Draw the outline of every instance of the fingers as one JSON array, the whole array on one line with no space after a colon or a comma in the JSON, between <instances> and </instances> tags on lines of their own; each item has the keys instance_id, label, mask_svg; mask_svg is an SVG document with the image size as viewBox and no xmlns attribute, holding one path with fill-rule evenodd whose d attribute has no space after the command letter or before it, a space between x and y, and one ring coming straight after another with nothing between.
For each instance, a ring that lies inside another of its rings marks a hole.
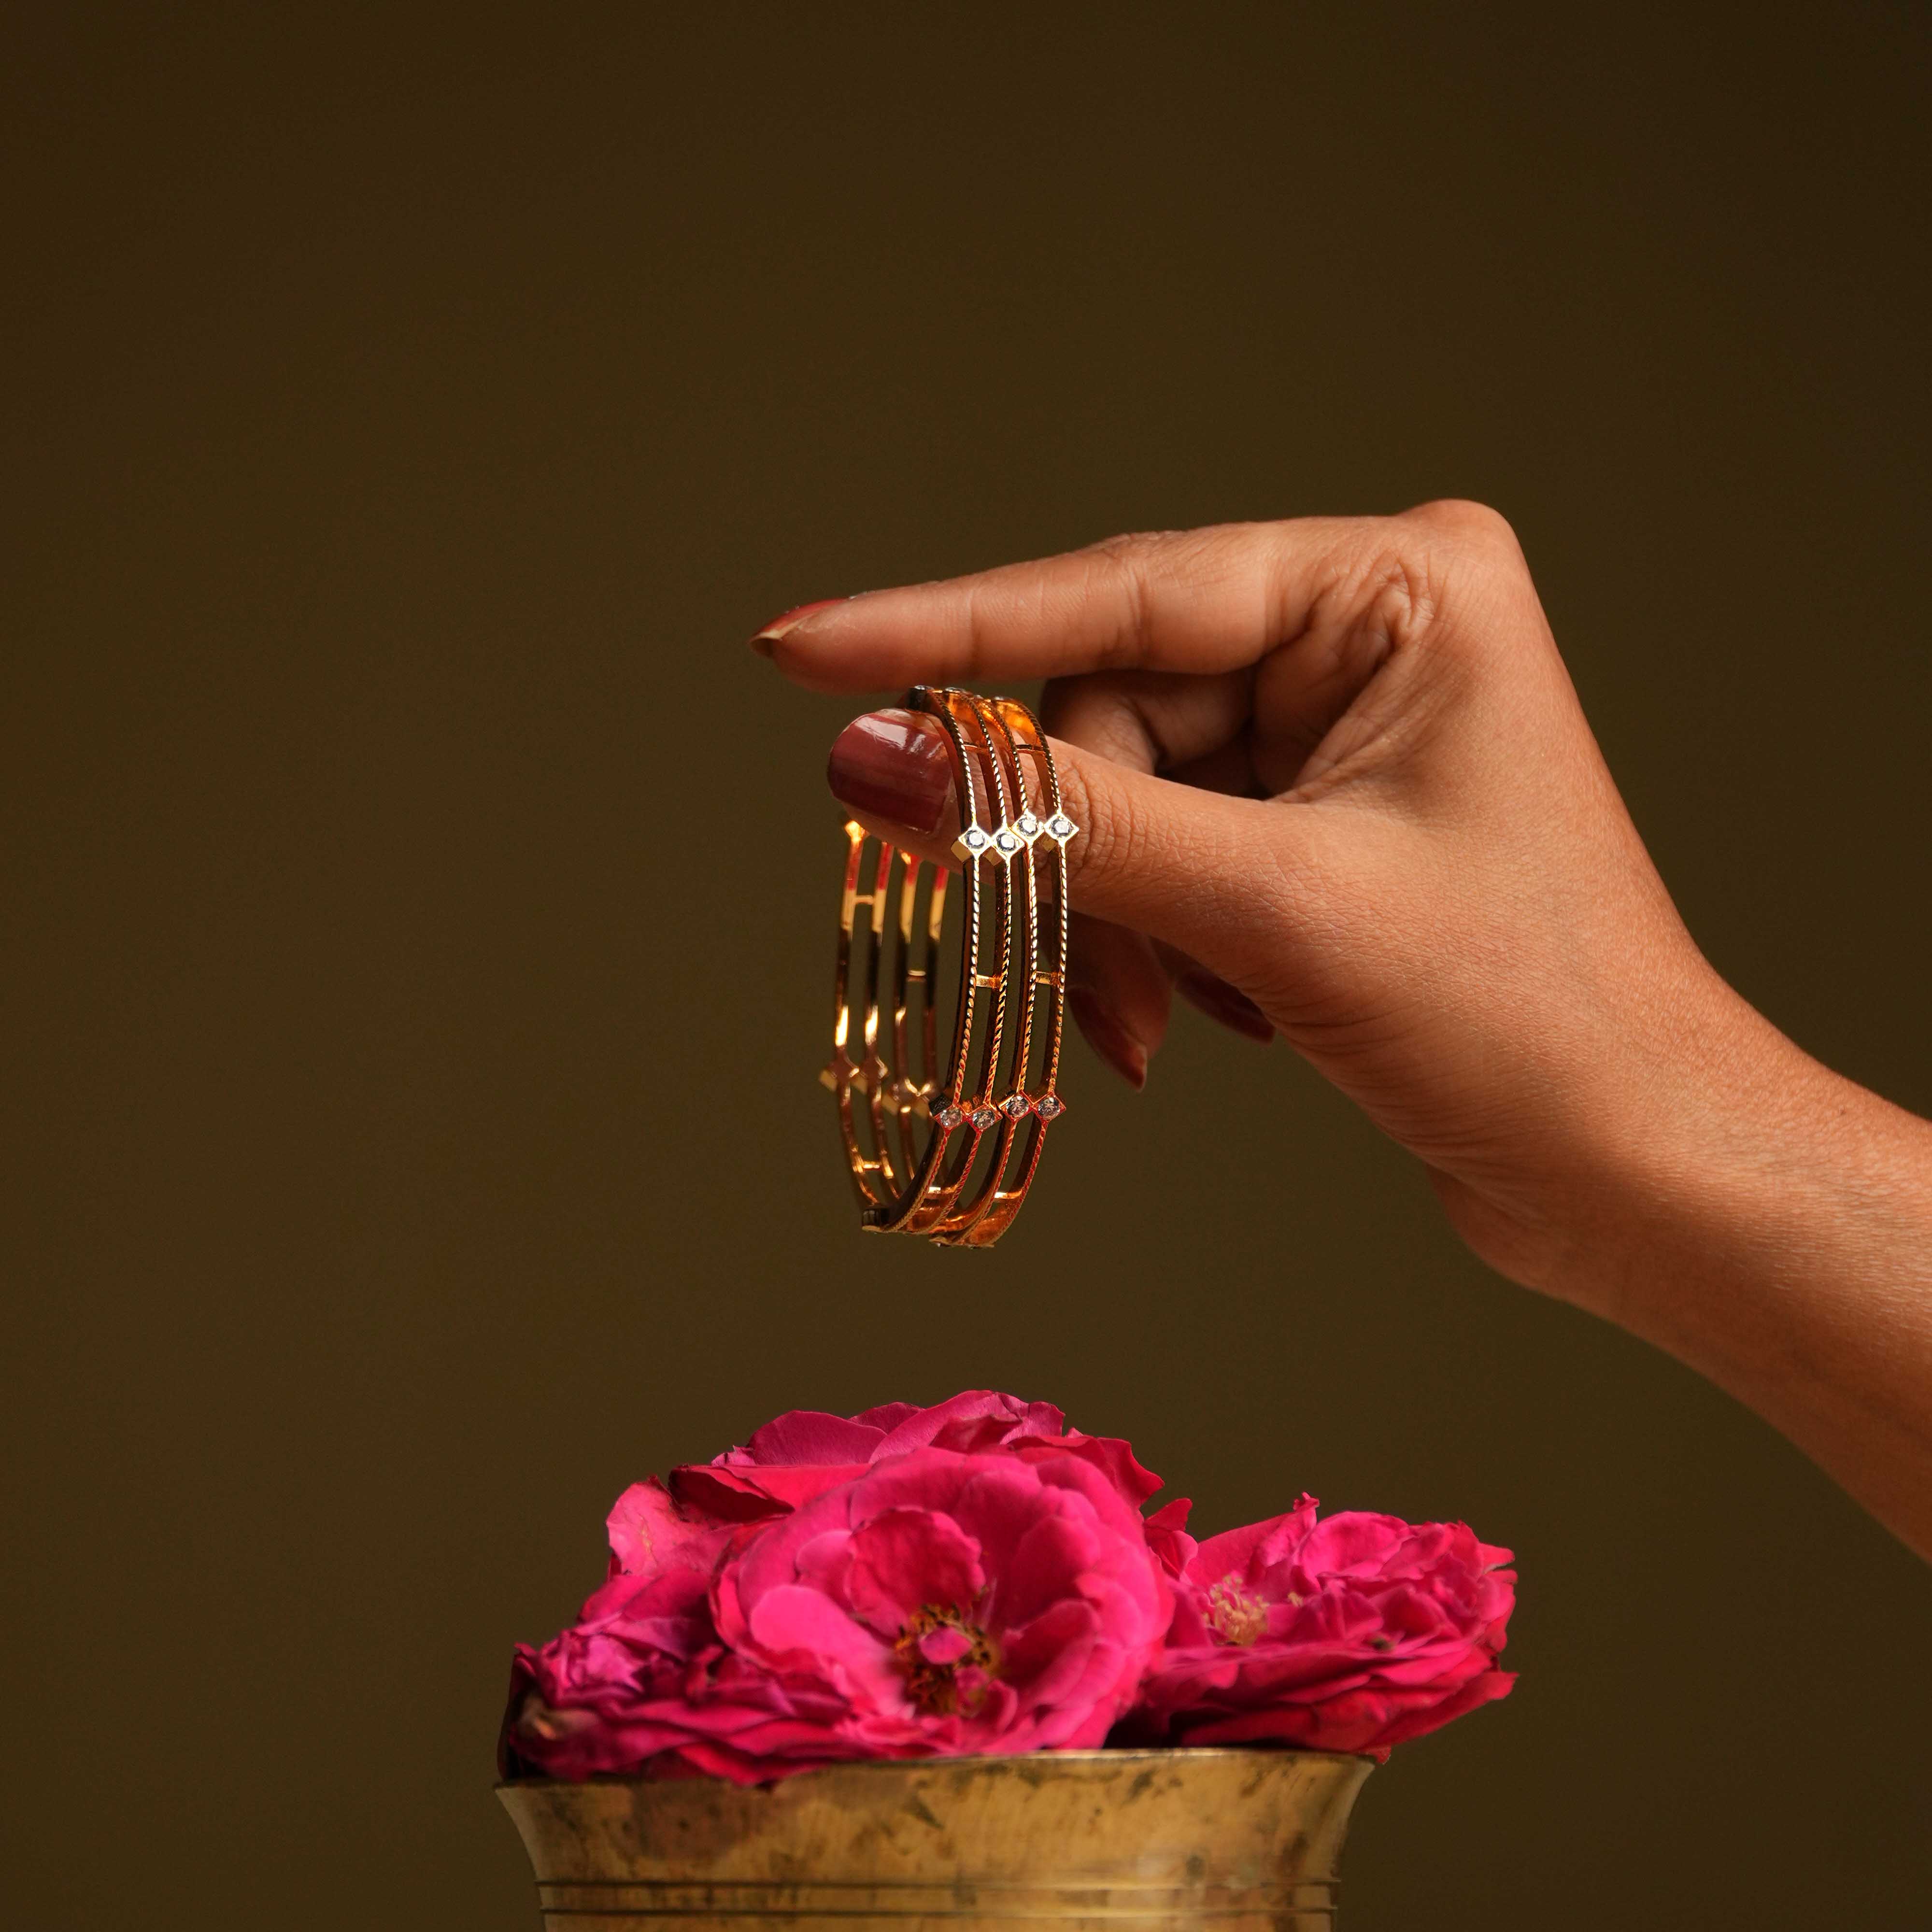
<instances>
[{"instance_id":1,"label":"fingers","mask_svg":"<svg viewBox=\"0 0 1932 1932\"><path fill-rule=\"evenodd\" d=\"M936 684L1064 675L1127 667L1195 673L1235 670L1302 632L1320 602L1370 571L1396 519L1306 519L1122 537L1058 556L929 584L874 592L842 601L800 607L766 626L752 642L794 680L817 691L860 692L920 682Z\"/></svg>"},{"instance_id":2,"label":"fingers","mask_svg":"<svg viewBox=\"0 0 1932 1932\"><path fill-rule=\"evenodd\" d=\"M1040 706L1046 724L1058 737L1133 770L1164 772L1177 782L1238 796L1255 796L1257 788L1249 723L1252 673L1246 669L1198 677L1146 671L1104 673L1049 683ZM1069 1003L1088 1045L1138 1088L1144 1081L1148 1060L1164 1039L1174 991L1205 1016L1251 1041L1270 1042L1275 1028L1250 998L1186 954L1098 919L1078 916L1072 958L1077 987Z\"/></svg>"},{"instance_id":3,"label":"fingers","mask_svg":"<svg viewBox=\"0 0 1932 1932\"><path fill-rule=\"evenodd\" d=\"M892 709L855 719L835 743L827 770L830 788L842 804L878 835L932 862L956 865L950 848L961 826L950 742L934 719L920 712ZM1170 974L1146 937L1102 920L1072 913L1066 1003L1076 1024L1095 1054L1138 1090L1145 1082L1149 1059L1164 1038L1170 1006Z\"/></svg>"},{"instance_id":4,"label":"fingers","mask_svg":"<svg viewBox=\"0 0 1932 1932\"><path fill-rule=\"evenodd\" d=\"M867 714L852 722L835 742L828 761L827 780L834 796L847 810L885 836L928 860L950 866L956 863L949 849L960 827L952 747L944 730L929 716L908 710L892 709Z\"/></svg>"},{"instance_id":5,"label":"fingers","mask_svg":"<svg viewBox=\"0 0 1932 1932\"><path fill-rule=\"evenodd\" d=\"M1267 885L1279 874L1279 847L1291 835L1288 808L1223 796L1136 772L1055 740L1052 741L1066 811L1081 830L1066 846L1070 907L1172 946L1224 977L1234 976L1268 918ZM955 864L949 848L960 824L949 746L936 722L911 711L886 711L856 719L835 743L827 770L831 790L850 812L896 844L938 863Z\"/></svg>"},{"instance_id":6,"label":"fingers","mask_svg":"<svg viewBox=\"0 0 1932 1932\"><path fill-rule=\"evenodd\" d=\"M1068 1004L1078 1029L1096 1054L1137 1090L1145 1084L1150 1060L1162 1043L1168 1028L1173 994L1178 992L1200 1012L1244 1039L1264 1044L1273 1041L1276 1029L1253 1001L1185 954L1104 920L1076 914L1071 936Z\"/></svg>"},{"instance_id":7,"label":"fingers","mask_svg":"<svg viewBox=\"0 0 1932 1932\"><path fill-rule=\"evenodd\" d=\"M1276 1034L1274 1025L1253 1000L1188 956L1167 946L1159 946L1156 951L1177 992L1200 1012L1244 1038L1262 1045L1271 1042Z\"/></svg>"},{"instance_id":8,"label":"fingers","mask_svg":"<svg viewBox=\"0 0 1932 1932\"><path fill-rule=\"evenodd\" d=\"M1521 675L1498 682L1496 637L1545 636L1514 542L1501 520L1474 506L1438 504L1387 519L1312 520L1121 538L1078 553L958 580L795 609L754 640L790 677L822 690L853 690L911 682L998 682L1046 674L1045 700L1068 813L1082 830L1067 848L1070 903L1090 920L1078 1011L1098 1048L1135 1080L1165 1030L1172 990L1252 1038L1271 1036L1265 1012L1281 1015L1292 962L1344 892L1358 824L1344 797L1386 811L1395 780L1445 790L1442 717L1462 715L1471 688L1523 688ZM935 722L914 712L875 712L855 722L835 746L830 777L846 808L893 842L944 865L958 826L950 742Z\"/></svg>"},{"instance_id":9,"label":"fingers","mask_svg":"<svg viewBox=\"0 0 1932 1932\"><path fill-rule=\"evenodd\" d=\"M1145 936L1090 916L1076 914L1070 934L1067 1005L1078 1029L1096 1054L1137 1090L1146 1083L1149 1061L1164 1040L1171 1007L1171 980L1165 964Z\"/></svg>"},{"instance_id":10,"label":"fingers","mask_svg":"<svg viewBox=\"0 0 1932 1932\"><path fill-rule=\"evenodd\" d=\"M1274 1029L1250 1000L1190 957L1108 920L1076 912L1072 914L1067 1005L1077 1026L1096 1054L1137 1090L1144 1084L1150 1059L1164 1040L1174 988L1203 1012L1250 1039L1271 1040ZM827 776L840 802L881 836L931 861L952 863L950 848L959 824L950 742L933 719L912 711L890 710L863 716L850 725L835 745ZM1078 879L1078 839L1070 856L1070 875Z\"/></svg>"},{"instance_id":11,"label":"fingers","mask_svg":"<svg viewBox=\"0 0 1932 1932\"><path fill-rule=\"evenodd\" d=\"M1210 788L1246 794L1252 789L1252 770L1246 746L1255 675L1252 668L1244 666L1228 672L1198 676L1138 670L1099 674L1049 682L1042 694L1040 709L1043 725L1052 735L1133 770L1198 781L1201 772L1218 775L1224 766L1238 774L1238 782L1210 784Z\"/></svg>"}]
</instances>

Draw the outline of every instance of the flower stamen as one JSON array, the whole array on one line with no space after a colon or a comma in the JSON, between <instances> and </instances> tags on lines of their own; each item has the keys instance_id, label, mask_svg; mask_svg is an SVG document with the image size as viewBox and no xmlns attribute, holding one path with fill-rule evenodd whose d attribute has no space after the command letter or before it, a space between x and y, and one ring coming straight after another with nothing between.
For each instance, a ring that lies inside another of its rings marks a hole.
<instances>
[{"instance_id":1,"label":"flower stamen","mask_svg":"<svg viewBox=\"0 0 1932 1932\"><path fill-rule=\"evenodd\" d=\"M975 1714L998 1667L998 1650L986 1633L950 1605L926 1604L904 1625L893 1645L894 1660L906 1681L908 1695L915 1706L926 1715Z\"/></svg>"},{"instance_id":2,"label":"flower stamen","mask_svg":"<svg viewBox=\"0 0 1932 1932\"><path fill-rule=\"evenodd\" d=\"M1267 1634L1268 1607L1264 1600L1241 1591L1232 1575L1210 1587L1208 1594L1209 1611L1208 1621L1217 1636L1228 1644L1244 1646L1252 1646Z\"/></svg>"}]
</instances>

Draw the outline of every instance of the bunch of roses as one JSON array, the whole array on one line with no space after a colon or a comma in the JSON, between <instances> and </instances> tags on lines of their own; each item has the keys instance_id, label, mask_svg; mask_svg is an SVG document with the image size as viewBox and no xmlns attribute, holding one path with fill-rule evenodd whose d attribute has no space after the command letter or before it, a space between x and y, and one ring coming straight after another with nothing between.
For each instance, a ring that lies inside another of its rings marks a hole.
<instances>
[{"instance_id":1,"label":"bunch of roses","mask_svg":"<svg viewBox=\"0 0 1932 1932\"><path fill-rule=\"evenodd\" d=\"M975 1390L928 1409L896 1403L848 1419L802 1411L782 1416L709 1465L686 1466L627 1490L610 1515L610 1571L573 1625L544 1646L518 1648L500 1750L506 1775L717 1774L749 1784L836 1761L1159 1743L1267 1742L1376 1755L1508 1692L1514 1678L1495 1668L1514 1598L1510 1552L1480 1544L1467 1528L1349 1511L1319 1521L1311 1497L1285 1515L1199 1542L1186 1534L1186 1501L1144 1516L1142 1507L1162 1485L1123 1442L1068 1430L1057 1407Z\"/></svg>"}]
</instances>

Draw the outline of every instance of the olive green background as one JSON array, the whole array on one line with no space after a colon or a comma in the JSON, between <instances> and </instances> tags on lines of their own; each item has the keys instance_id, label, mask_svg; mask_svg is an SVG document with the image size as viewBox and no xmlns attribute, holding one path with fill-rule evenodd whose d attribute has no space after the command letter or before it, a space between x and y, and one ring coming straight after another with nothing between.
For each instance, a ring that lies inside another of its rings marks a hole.
<instances>
[{"instance_id":1,"label":"olive green background","mask_svg":"<svg viewBox=\"0 0 1932 1932\"><path fill-rule=\"evenodd\" d=\"M1075 1106L1016 1232L991 1256L860 1239L821 1090L838 848L823 757L852 704L792 692L742 640L792 602L1052 551L1127 529L1480 496L1514 520L1609 759L1691 926L1722 970L1808 1048L1910 1106L1932 1111L1926 509L1927 16L1916 7L1760 10L1255 8L45 10L5 59L4 836L8 1711L0 1918L25 1927L528 1928L535 1909L490 1762L510 1645L552 1631L599 1576L602 1515L627 1480L725 1446L776 1411L1008 1387L1133 1442L1220 1527L1293 1500L1460 1516L1520 1552L1515 1699L1401 1752L1367 1788L1348 1864L1350 1930L1916 1924L1928 1892L1927 1574L1766 1426L1645 1346L1490 1276L1448 1234L1419 1171L1299 1064L1183 1017L1139 1097L1076 1048L1064 1083Z\"/></svg>"}]
</instances>

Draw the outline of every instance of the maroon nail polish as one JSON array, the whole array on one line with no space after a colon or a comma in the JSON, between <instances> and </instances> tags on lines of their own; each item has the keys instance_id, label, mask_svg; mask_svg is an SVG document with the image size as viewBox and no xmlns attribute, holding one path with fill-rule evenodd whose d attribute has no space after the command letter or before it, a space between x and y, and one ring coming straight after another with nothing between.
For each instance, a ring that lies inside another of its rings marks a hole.
<instances>
[{"instance_id":1,"label":"maroon nail polish","mask_svg":"<svg viewBox=\"0 0 1932 1932\"><path fill-rule=\"evenodd\" d=\"M1138 1090L1144 1088L1147 1078L1148 1054L1145 1048L1129 1033L1115 1014L1088 988L1076 987L1067 992L1068 1006L1082 1034L1094 1052Z\"/></svg>"},{"instance_id":2,"label":"maroon nail polish","mask_svg":"<svg viewBox=\"0 0 1932 1932\"><path fill-rule=\"evenodd\" d=\"M772 656L771 646L794 627L813 614L848 600L838 597L808 602L786 610L760 628L749 641L752 649L767 657Z\"/></svg>"},{"instance_id":3,"label":"maroon nail polish","mask_svg":"<svg viewBox=\"0 0 1932 1932\"><path fill-rule=\"evenodd\" d=\"M1263 1043L1273 1040L1276 1028L1258 1006L1235 988L1210 973L1199 971L1183 974L1176 982L1176 991L1200 1012L1244 1036Z\"/></svg>"},{"instance_id":4,"label":"maroon nail polish","mask_svg":"<svg viewBox=\"0 0 1932 1932\"><path fill-rule=\"evenodd\" d=\"M910 710L892 710L865 715L848 725L832 746L828 764L828 782L835 796L849 811L929 835L938 830L945 820L953 785L952 759L944 729L936 721Z\"/></svg>"}]
</instances>

